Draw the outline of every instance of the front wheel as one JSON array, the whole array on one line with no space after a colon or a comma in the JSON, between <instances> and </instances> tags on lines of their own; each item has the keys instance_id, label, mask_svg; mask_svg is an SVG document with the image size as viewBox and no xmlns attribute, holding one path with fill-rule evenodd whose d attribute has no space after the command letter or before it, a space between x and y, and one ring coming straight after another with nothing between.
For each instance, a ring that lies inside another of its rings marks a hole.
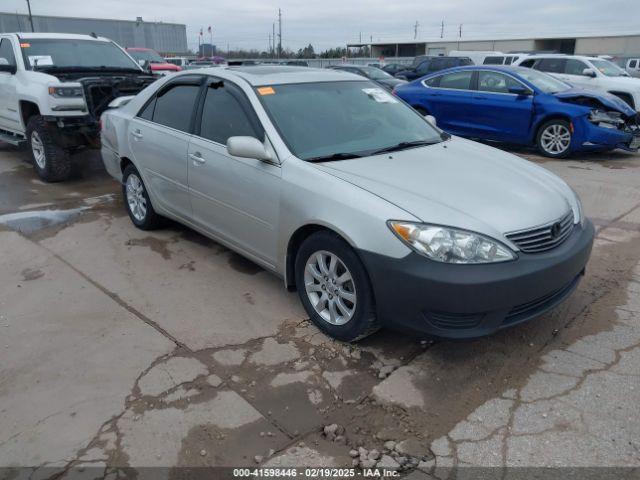
<instances>
[{"instance_id":1,"label":"front wheel","mask_svg":"<svg viewBox=\"0 0 640 480\"><path fill-rule=\"evenodd\" d=\"M377 331L380 327L376 317L373 293L367 273L364 266L352 248L343 240L332 232L324 231L312 235L303 242L296 256L295 268L296 286L303 305L313 322L321 331L336 339L350 342L359 340Z\"/></svg>"},{"instance_id":2,"label":"front wheel","mask_svg":"<svg viewBox=\"0 0 640 480\"><path fill-rule=\"evenodd\" d=\"M69 151L56 143L49 126L42 116L36 114L28 120L26 133L33 164L36 171L41 179L46 182L59 182L68 179L72 172L72 166Z\"/></svg>"},{"instance_id":3,"label":"front wheel","mask_svg":"<svg viewBox=\"0 0 640 480\"><path fill-rule=\"evenodd\" d=\"M566 120L554 119L545 123L539 128L536 141L537 146L540 152L547 157L556 158L566 158L571 152L572 131L570 123Z\"/></svg>"}]
</instances>

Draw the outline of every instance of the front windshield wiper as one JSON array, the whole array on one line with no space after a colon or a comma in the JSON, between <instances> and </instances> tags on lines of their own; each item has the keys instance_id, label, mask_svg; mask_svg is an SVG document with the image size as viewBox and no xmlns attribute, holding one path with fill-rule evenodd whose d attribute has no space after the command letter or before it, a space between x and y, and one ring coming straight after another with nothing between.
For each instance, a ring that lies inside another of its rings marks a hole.
<instances>
[{"instance_id":1,"label":"front windshield wiper","mask_svg":"<svg viewBox=\"0 0 640 480\"><path fill-rule=\"evenodd\" d=\"M441 140L433 141L421 140L416 141L409 141L401 142L397 144L372 151L369 155L372 155L397 151L423 146L433 145L441 142ZM441 137L442 140L447 139L441 136Z\"/></svg>"},{"instance_id":2,"label":"front windshield wiper","mask_svg":"<svg viewBox=\"0 0 640 480\"><path fill-rule=\"evenodd\" d=\"M324 156L313 157L305 160L308 162L324 162L345 160L357 158L361 158L363 155L352 153L341 152L335 153L330 155Z\"/></svg>"}]
</instances>

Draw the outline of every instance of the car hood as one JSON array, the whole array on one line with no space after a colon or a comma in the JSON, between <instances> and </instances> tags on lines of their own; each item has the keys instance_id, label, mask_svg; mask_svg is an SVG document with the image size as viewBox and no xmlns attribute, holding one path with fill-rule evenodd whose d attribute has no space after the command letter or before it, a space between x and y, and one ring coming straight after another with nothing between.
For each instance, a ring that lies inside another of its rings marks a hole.
<instances>
[{"instance_id":1,"label":"car hood","mask_svg":"<svg viewBox=\"0 0 640 480\"><path fill-rule=\"evenodd\" d=\"M426 223L447 225L479 232L497 238L503 238L504 233L538 226L559 219L570 209L577 210L573 194L564 181L541 167L515 156L485 145L454 137L447 141L434 145L363 158L314 164L319 168L390 202Z\"/></svg>"},{"instance_id":2,"label":"car hood","mask_svg":"<svg viewBox=\"0 0 640 480\"><path fill-rule=\"evenodd\" d=\"M632 116L636 114L633 108L628 105L625 101L614 95L608 93L591 90L574 88L552 94L557 98L563 100L567 100L583 98L589 98L600 102L603 106L617 111L627 116Z\"/></svg>"}]
</instances>

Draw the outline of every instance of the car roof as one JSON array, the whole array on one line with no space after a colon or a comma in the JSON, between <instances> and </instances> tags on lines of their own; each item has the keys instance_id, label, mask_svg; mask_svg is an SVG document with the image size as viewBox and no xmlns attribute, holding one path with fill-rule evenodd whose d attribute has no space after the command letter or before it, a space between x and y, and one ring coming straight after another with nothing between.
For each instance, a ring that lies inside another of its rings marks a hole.
<instances>
[{"instance_id":1,"label":"car roof","mask_svg":"<svg viewBox=\"0 0 640 480\"><path fill-rule=\"evenodd\" d=\"M527 56L527 59L553 58L569 59L574 58L572 59L589 60L602 60L604 59L599 57L581 55L559 54L532 54Z\"/></svg>"},{"instance_id":2,"label":"car roof","mask_svg":"<svg viewBox=\"0 0 640 480\"><path fill-rule=\"evenodd\" d=\"M95 37L91 35L79 34L53 33L43 33L23 32L19 32L15 34L21 39L59 39L78 40L101 41L112 41L105 37L101 37L99 36Z\"/></svg>"},{"instance_id":3,"label":"car roof","mask_svg":"<svg viewBox=\"0 0 640 480\"><path fill-rule=\"evenodd\" d=\"M431 74L428 76L435 76L447 72L473 70L498 71L498 72L511 73L527 72L532 70L529 68L524 67L509 65L469 65L465 66L454 67L438 71Z\"/></svg>"},{"instance_id":4,"label":"car roof","mask_svg":"<svg viewBox=\"0 0 640 480\"><path fill-rule=\"evenodd\" d=\"M232 76L238 77L244 80L253 86L285 84L302 83L310 83L340 81L345 81L357 79L362 80L362 78L354 74L333 69L321 69L305 67L287 66L277 66L242 66L226 67L223 69ZM203 70L203 73L214 74L209 70ZM189 70L192 74L195 70Z\"/></svg>"},{"instance_id":5,"label":"car roof","mask_svg":"<svg viewBox=\"0 0 640 480\"><path fill-rule=\"evenodd\" d=\"M152 49L144 47L126 47L126 50L129 51L153 51Z\"/></svg>"}]
</instances>

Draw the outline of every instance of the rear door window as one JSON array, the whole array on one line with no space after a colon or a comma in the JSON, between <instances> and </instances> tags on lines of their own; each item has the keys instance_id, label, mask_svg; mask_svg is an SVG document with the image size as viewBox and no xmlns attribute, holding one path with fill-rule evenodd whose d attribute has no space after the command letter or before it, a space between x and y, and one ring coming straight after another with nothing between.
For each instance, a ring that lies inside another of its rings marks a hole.
<instances>
[{"instance_id":1,"label":"rear door window","mask_svg":"<svg viewBox=\"0 0 640 480\"><path fill-rule=\"evenodd\" d=\"M456 72L443 75L439 77L440 79L439 87L444 88L462 90L471 90L471 82L473 71L469 70L468 71Z\"/></svg>"},{"instance_id":2,"label":"rear door window","mask_svg":"<svg viewBox=\"0 0 640 480\"><path fill-rule=\"evenodd\" d=\"M166 90L161 91L157 96L153 116L153 122L178 130L185 132L190 132L191 128L191 122L200 87L199 85L190 85L176 84L175 86L171 86Z\"/></svg>"},{"instance_id":3,"label":"rear door window","mask_svg":"<svg viewBox=\"0 0 640 480\"><path fill-rule=\"evenodd\" d=\"M528 60L522 61L519 65L519 66L527 68L532 68L534 65L536 61L535 59L530 59Z\"/></svg>"},{"instance_id":4,"label":"rear door window","mask_svg":"<svg viewBox=\"0 0 640 480\"><path fill-rule=\"evenodd\" d=\"M504 57L500 56L488 56L490 57L486 57L483 63L483 64L488 65L502 65L503 63Z\"/></svg>"}]
</instances>

